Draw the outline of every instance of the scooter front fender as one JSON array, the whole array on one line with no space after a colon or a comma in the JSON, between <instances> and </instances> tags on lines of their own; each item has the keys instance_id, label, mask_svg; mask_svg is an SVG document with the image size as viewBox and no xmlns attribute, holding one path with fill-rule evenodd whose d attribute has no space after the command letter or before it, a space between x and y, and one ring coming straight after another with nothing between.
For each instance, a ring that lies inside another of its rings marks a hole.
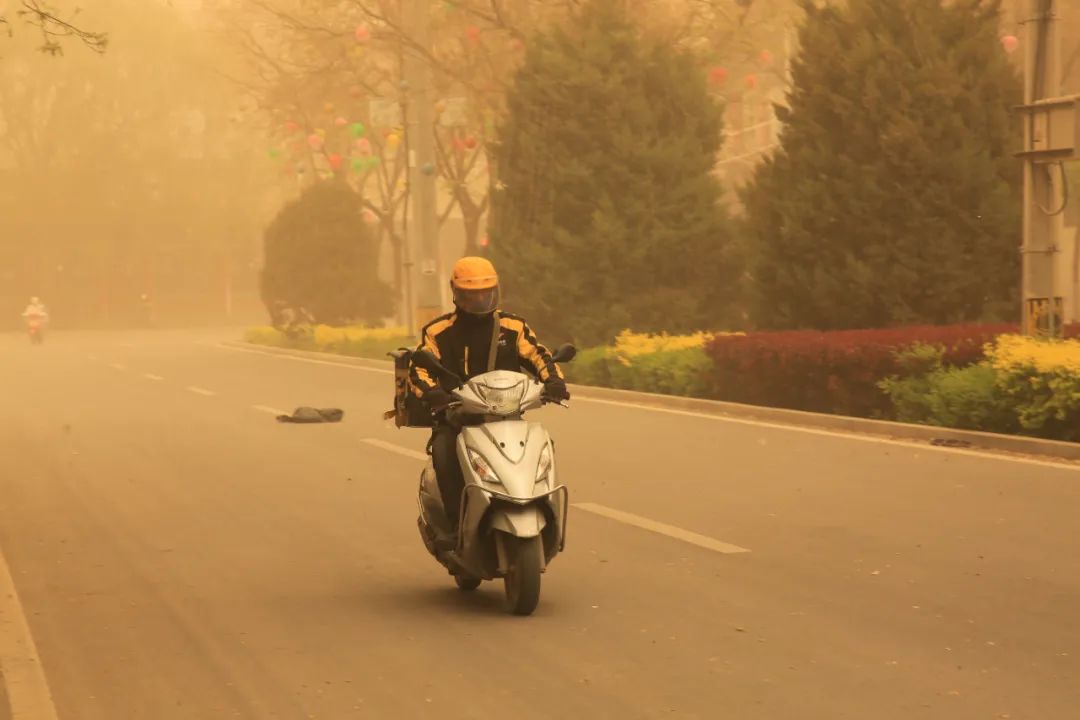
<instances>
[{"instance_id":1,"label":"scooter front fender","mask_svg":"<svg viewBox=\"0 0 1080 720\"><path fill-rule=\"evenodd\" d=\"M528 538L538 536L546 525L547 520L542 510L535 506L513 507L501 506L491 512L490 527L494 530L498 530L510 535L522 538Z\"/></svg>"}]
</instances>

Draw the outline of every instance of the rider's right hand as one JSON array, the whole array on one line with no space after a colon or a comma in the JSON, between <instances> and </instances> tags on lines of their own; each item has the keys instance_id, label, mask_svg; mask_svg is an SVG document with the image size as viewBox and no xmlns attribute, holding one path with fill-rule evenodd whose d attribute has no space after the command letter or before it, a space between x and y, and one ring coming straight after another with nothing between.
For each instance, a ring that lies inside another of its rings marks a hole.
<instances>
[{"instance_id":1,"label":"rider's right hand","mask_svg":"<svg viewBox=\"0 0 1080 720\"><path fill-rule=\"evenodd\" d=\"M437 412L444 409L456 401L454 396L441 388L435 388L425 393L422 399L433 411Z\"/></svg>"}]
</instances>

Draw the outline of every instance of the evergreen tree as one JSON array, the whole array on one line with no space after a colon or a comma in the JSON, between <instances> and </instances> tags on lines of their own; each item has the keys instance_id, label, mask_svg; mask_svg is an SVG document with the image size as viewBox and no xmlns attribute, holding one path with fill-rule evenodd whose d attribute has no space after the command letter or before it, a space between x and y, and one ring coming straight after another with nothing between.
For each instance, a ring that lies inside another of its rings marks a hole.
<instances>
[{"instance_id":1,"label":"evergreen tree","mask_svg":"<svg viewBox=\"0 0 1080 720\"><path fill-rule=\"evenodd\" d=\"M780 150L760 166L744 197L747 212L745 241L753 294L753 321L758 327L843 328L998 319L1015 315L1020 262L1020 163L1012 156L1020 136L1010 108L1021 99L1019 82L998 41L999 0L852 0L844 7L818 7L804 0L807 19L800 33L802 52L793 67L793 83Z\"/></svg>"},{"instance_id":2,"label":"evergreen tree","mask_svg":"<svg viewBox=\"0 0 1080 720\"><path fill-rule=\"evenodd\" d=\"M265 232L265 256L261 279L262 300L273 315L275 304L280 302L293 309L305 308L320 323L339 325L355 322L375 323L391 313L394 305L392 290L377 277L377 247L363 218L361 197L345 184L338 182L322 182L309 187L298 199L285 206Z\"/></svg>"},{"instance_id":3,"label":"evergreen tree","mask_svg":"<svg viewBox=\"0 0 1080 720\"><path fill-rule=\"evenodd\" d=\"M508 309L523 313L547 336L589 344L606 341L625 327L643 331L683 331L728 325L726 299L734 276L727 259L728 224L719 203L720 187L712 172L721 137L721 111L707 94L703 75L690 58L644 35L626 16L619 0L590 0L573 23L536 36L508 97L508 116L500 131L495 160L501 189L493 195L492 237L494 258L504 282Z\"/></svg>"}]
</instances>

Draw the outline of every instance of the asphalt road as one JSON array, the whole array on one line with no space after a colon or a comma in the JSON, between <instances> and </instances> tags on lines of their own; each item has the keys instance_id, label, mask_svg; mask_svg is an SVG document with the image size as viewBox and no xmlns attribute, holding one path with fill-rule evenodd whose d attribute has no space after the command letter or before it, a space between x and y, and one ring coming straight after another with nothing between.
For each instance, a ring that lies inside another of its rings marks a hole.
<instances>
[{"instance_id":1,"label":"asphalt road","mask_svg":"<svg viewBox=\"0 0 1080 720\"><path fill-rule=\"evenodd\" d=\"M531 618L508 617L501 609L501 585L491 583L466 596L425 552L416 529L415 488L425 436L381 421L392 391L387 373L222 348L217 342L234 333L55 334L40 348L17 336L0 337L0 664L17 720L195 720L205 718L399 718L824 719L1068 719L1080 715L1080 468L584 401L538 414L557 438L561 475L575 503L624 514L615 519L576 506L570 513L567 550L545 574L541 605ZM337 406L347 411L341 425L298 426L275 423L271 412L300 405ZM685 532L697 534L751 552L727 553L686 541Z\"/></svg>"}]
</instances>

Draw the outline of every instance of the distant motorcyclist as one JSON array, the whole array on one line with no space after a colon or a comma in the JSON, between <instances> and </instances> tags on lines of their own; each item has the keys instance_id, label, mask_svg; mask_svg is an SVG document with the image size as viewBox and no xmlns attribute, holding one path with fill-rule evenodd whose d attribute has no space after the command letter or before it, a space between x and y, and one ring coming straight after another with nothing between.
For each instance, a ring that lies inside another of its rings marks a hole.
<instances>
[{"instance_id":1,"label":"distant motorcyclist","mask_svg":"<svg viewBox=\"0 0 1080 720\"><path fill-rule=\"evenodd\" d=\"M464 257L454 264L450 281L456 311L437 318L423 328L419 349L428 350L447 369L466 381L491 369L519 372L524 368L534 373L545 385L545 396L556 403L570 398L562 372L522 317L498 311L500 296L498 277L492 262L480 257ZM413 390L437 415L430 446L439 489L448 518L456 531L464 480L456 452L456 442L461 427L448 419L443 411L453 402L453 396L423 369L413 364L409 375ZM494 367L490 367L493 343L495 347ZM495 340L495 317L499 321L498 336Z\"/></svg>"},{"instance_id":2,"label":"distant motorcyclist","mask_svg":"<svg viewBox=\"0 0 1080 720\"><path fill-rule=\"evenodd\" d=\"M29 321L37 320L45 323L48 319L48 313L44 305L37 296L31 298L28 305L21 316Z\"/></svg>"},{"instance_id":3,"label":"distant motorcyclist","mask_svg":"<svg viewBox=\"0 0 1080 720\"><path fill-rule=\"evenodd\" d=\"M44 327L48 321L48 313L44 305L37 296L31 298L29 303L22 315L26 322L28 331L33 342L40 343L42 339L44 331Z\"/></svg>"}]
</instances>

